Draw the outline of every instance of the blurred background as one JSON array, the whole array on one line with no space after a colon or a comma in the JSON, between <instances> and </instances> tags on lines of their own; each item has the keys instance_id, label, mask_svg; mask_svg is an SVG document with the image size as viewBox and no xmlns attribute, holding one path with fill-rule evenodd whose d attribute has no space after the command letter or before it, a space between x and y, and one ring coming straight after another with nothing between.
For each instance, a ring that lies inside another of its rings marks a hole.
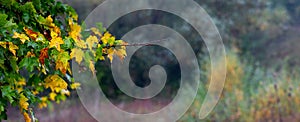
<instances>
[{"instance_id":1,"label":"blurred background","mask_svg":"<svg viewBox=\"0 0 300 122\"><path fill-rule=\"evenodd\" d=\"M196 99L190 108L179 121L277 121L300 121L300 87L299 76L300 56L299 52L300 46L300 0L295 0L194 0L205 9L212 18L219 30L224 43L226 47L227 59L227 76L223 92L219 103L206 119L200 120L197 116L207 89L211 77L222 77L220 76L211 76L210 67L210 59L205 45L202 39L193 29L188 23L176 19L170 14L154 11L142 11L134 13L120 19L110 27L107 27L110 32L118 38L121 38L124 34L138 25L145 24L159 24L166 25L186 37L198 58L198 63L201 68L201 81ZM180 75L180 69L174 55L169 51L157 46L142 48L136 52L131 60L130 69L130 74L135 84L141 87L145 87L150 81L148 75L149 68L153 63L157 63L161 65L165 68L168 75L168 80L163 92L156 99L148 100L136 100L127 96L120 91L114 82L111 72L109 61L96 63L97 75L100 85L108 98L116 105L125 110L141 113L158 110L169 103L176 94L179 87ZM74 90L70 99L63 103L59 104L53 103L49 109L35 110L35 113L41 122L46 121L54 122L59 121L95 121L83 107ZM94 8L103 2L102 0L63 0L63 2L68 4L75 8L79 16L79 20L82 22ZM23 121L21 115L16 114L17 109L12 108L7 112L12 120L7 121ZM134 21L135 25L127 24ZM198 14L195 10L194 14ZM195 15L188 15L192 17Z\"/></svg>"}]
</instances>

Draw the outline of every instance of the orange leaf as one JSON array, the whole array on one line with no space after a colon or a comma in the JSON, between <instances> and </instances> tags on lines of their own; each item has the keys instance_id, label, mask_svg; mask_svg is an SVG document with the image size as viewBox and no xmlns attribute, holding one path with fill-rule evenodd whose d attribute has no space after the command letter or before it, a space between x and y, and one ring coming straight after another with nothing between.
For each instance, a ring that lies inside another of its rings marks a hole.
<instances>
[{"instance_id":1,"label":"orange leaf","mask_svg":"<svg viewBox=\"0 0 300 122\"><path fill-rule=\"evenodd\" d=\"M48 53L48 48L45 48L41 50L39 58L40 63L43 64L45 63L45 59L48 58L49 58Z\"/></svg>"}]
</instances>

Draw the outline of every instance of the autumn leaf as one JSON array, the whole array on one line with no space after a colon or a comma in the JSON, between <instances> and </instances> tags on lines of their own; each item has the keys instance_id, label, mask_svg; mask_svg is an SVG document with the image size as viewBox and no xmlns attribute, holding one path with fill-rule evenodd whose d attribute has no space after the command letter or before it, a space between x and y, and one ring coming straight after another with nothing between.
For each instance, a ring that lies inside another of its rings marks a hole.
<instances>
[{"instance_id":1,"label":"autumn leaf","mask_svg":"<svg viewBox=\"0 0 300 122\"><path fill-rule=\"evenodd\" d=\"M47 107L47 103L46 103L48 99L47 97L41 97L41 102L39 103L39 107L40 109L46 107Z\"/></svg>"},{"instance_id":2,"label":"autumn leaf","mask_svg":"<svg viewBox=\"0 0 300 122\"><path fill-rule=\"evenodd\" d=\"M90 29L95 35L97 35L101 37L102 35L97 28L93 27Z\"/></svg>"},{"instance_id":3,"label":"autumn leaf","mask_svg":"<svg viewBox=\"0 0 300 122\"><path fill-rule=\"evenodd\" d=\"M48 53L48 48L43 48L45 49L41 49L39 58L39 62L42 64L46 63L45 62L45 59L48 58L49 58Z\"/></svg>"},{"instance_id":4,"label":"autumn leaf","mask_svg":"<svg viewBox=\"0 0 300 122\"><path fill-rule=\"evenodd\" d=\"M68 84L59 76L57 75L48 75L50 76L46 77L44 81L45 81L45 85L44 83L45 88L50 88L52 92L54 92L58 93L63 89L67 89Z\"/></svg>"},{"instance_id":5,"label":"autumn leaf","mask_svg":"<svg viewBox=\"0 0 300 122\"><path fill-rule=\"evenodd\" d=\"M86 43L82 40L75 40L75 42L76 46L83 49L87 48Z\"/></svg>"},{"instance_id":6,"label":"autumn leaf","mask_svg":"<svg viewBox=\"0 0 300 122\"><path fill-rule=\"evenodd\" d=\"M108 50L107 48L107 56L110 60L111 63L113 61L114 49L113 48L109 48Z\"/></svg>"},{"instance_id":7,"label":"autumn leaf","mask_svg":"<svg viewBox=\"0 0 300 122\"><path fill-rule=\"evenodd\" d=\"M75 49L72 49L70 56L72 58L70 59L75 58L75 60L79 65L81 63L83 59L84 53L81 49L77 48L73 48Z\"/></svg>"},{"instance_id":8,"label":"autumn leaf","mask_svg":"<svg viewBox=\"0 0 300 122\"><path fill-rule=\"evenodd\" d=\"M126 55L127 57L126 50L122 49L116 49L115 52L115 54L119 57L122 62L125 57Z\"/></svg>"},{"instance_id":9,"label":"autumn leaf","mask_svg":"<svg viewBox=\"0 0 300 122\"><path fill-rule=\"evenodd\" d=\"M56 38L52 38L49 45L50 48L55 47L59 52L61 50L60 45L63 44L64 44L64 43L61 37L54 37Z\"/></svg>"},{"instance_id":10,"label":"autumn leaf","mask_svg":"<svg viewBox=\"0 0 300 122\"><path fill-rule=\"evenodd\" d=\"M33 31L29 29L24 27L23 30L24 28L25 32L31 39L36 40L37 36L38 38L38 33Z\"/></svg>"},{"instance_id":11,"label":"autumn leaf","mask_svg":"<svg viewBox=\"0 0 300 122\"><path fill-rule=\"evenodd\" d=\"M70 86L71 89L75 89L79 87L80 87L80 83L72 83Z\"/></svg>"},{"instance_id":12,"label":"autumn leaf","mask_svg":"<svg viewBox=\"0 0 300 122\"><path fill-rule=\"evenodd\" d=\"M10 52L14 54L12 55L16 55L16 50L19 49L17 45L15 45L11 42L9 42L9 47L8 47Z\"/></svg>"},{"instance_id":13,"label":"autumn leaf","mask_svg":"<svg viewBox=\"0 0 300 122\"><path fill-rule=\"evenodd\" d=\"M62 91L61 89L61 94L70 96L70 91L68 90L63 89Z\"/></svg>"},{"instance_id":14,"label":"autumn leaf","mask_svg":"<svg viewBox=\"0 0 300 122\"><path fill-rule=\"evenodd\" d=\"M107 44L109 39L110 39L112 35L108 32L107 31L104 35L104 36L101 37L101 40L104 45L106 45Z\"/></svg>"},{"instance_id":15,"label":"autumn leaf","mask_svg":"<svg viewBox=\"0 0 300 122\"><path fill-rule=\"evenodd\" d=\"M14 34L12 38L19 38L21 41L23 45L26 41L29 41L29 37L28 37L24 34L20 34L16 32L14 32Z\"/></svg>"},{"instance_id":16,"label":"autumn leaf","mask_svg":"<svg viewBox=\"0 0 300 122\"><path fill-rule=\"evenodd\" d=\"M79 37L80 39L81 28L77 23L73 23L73 20L69 19L69 23L70 29L69 36L75 40L76 42L76 40L80 40Z\"/></svg>"},{"instance_id":17,"label":"autumn leaf","mask_svg":"<svg viewBox=\"0 0 300 122\"><path fill-rule=\"evenodd\" d=\"M22 94L20 94L19 104L21 108L21 109L28 110L29 103L27 101L29 100Z\"/></svg>"},{"instance_id":18,"label":"autumn leaf","mask_svg":"<svg viewBox=\"0 0 300 122\"><path fill-rule=\"evenodd\" d=\"M89 67L92 72L92 73L94 76L96 71L95 70L94 63L91 61L89 61Z\"/></svg>"},{"instance_id":19,"label":"autumn leaf","mask_svg":"<svg viewBox=\"0 0 300 122\"><path fill-rule=\"evenodd\" d=\"M36 55L32 52L28 51L25 57L34 57Z\"/></svg>"},{"instance_id":20,"label":"autumn leaf","mask_svg":"<svg viewBox=\"0 0 300 122\"><path fill-rule=\"evenodd\" d=\"M46 19L46 23L45 24L50 27L54 27L55 25L53 22L53 20L50 14Z\"/></svg>"},{"instance_id":21,"label":"autumn leaf","mask_svg":"<svg viewBox=\"0 0 300 122\"><path fill-rule=\"evenodd\" d=\"M69 62L68 62L70 59L69 53L67 52L60 52L57 57L56 60L56 70L60 70L63 74L66 74L67 69L70 67Z\"/></svg>"},{"instance_id":22,"label":"autumn leaf","mask_svg":"<svg viewBox=\"0 0 300 122\"><path fill-rule=\"evenodd\" d=\"M8 44L8 42L6 42L0 41L0 46L1 46L6 49Z\"/></svg>"},{"instance_id":23,"label":"autumn leaf","mask_svg":"<svg viewBox=\"0 0 300 122\"><path fill-rule=\"evenodd\" d=\"M22 113L25 120L25 122L31 122L31 119L28 113L24 112Z\"/></svg>"},{"instance_id":24,"label":"autumn leaf","mask_svg":"<svg viewBox=\"0 0 300 122\"><path fill-rule=\"evenodd\" d=\"M49 95L50 100L55 101L55 96L56 98L57 94L53 92L52 91Z\"/></svg>"},{"instance_id":25,"label":"autumn leaf","mask_svg":"<svg viewBox=\"0 0 300 122\"><path fill-rule=\"evenodd\" d=\"M98 40L96 36L89 36L86 40L88 47L90 50L93 50L93 45L94 47L95 43L98 43Z\"/></svg>"}]
</instances>

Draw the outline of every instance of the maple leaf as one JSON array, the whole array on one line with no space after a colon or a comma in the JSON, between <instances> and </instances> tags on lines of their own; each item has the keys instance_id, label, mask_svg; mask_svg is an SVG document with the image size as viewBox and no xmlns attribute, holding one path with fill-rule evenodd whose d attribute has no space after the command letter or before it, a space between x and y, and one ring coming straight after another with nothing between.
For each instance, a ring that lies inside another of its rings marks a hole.
<instances>
[{"instance_id":1,"label":"maple leaf","mask_svg":"<svg viewBox=\"0 0 300 122\"><path fill-rule=\"evenodd\" d=\"M24 57L34 57L36 55L32 52L28 51L26 56Z\"/></svg>"},{"instance_id":2,"label":"maple leaf","mask_svg":"<svg viewBox=\"0 0 300 122\"><path fill-rule=\"evenodd\" d=\"M92 72L92 73L94 76L96 71L95 70L94 64L90 59L89 63L89 67Z\"/></svg>"},{"instance_id":3,"label":"maple leaf","mask_svg":"<svg viewBox=\"0 0 300 122\"><path fill-rule=\"evenodd\" d=\"M101 37L101 39L102 43L106 45L107 44L109 39L110 39L112 35L108 32L107 31L104 35L104 36Z\"/></svg>"},{"instance_id":4,"label":"maple leaf","mask_svg":"<svg viewBox=\"0 0 300 122\"><path fill-rule=\"evenodd\" d=\"M46 25L48 25L50 27L55 27L55 23L54 25L53 20L50 14L46 19Z\"/></svg>"},{"instance_id":5,"label":"maple leaf","mask_svg":"<svg viewBox=\"0 0 300 122\"><path fill-rule=\"evenodd\" d=\"M22 113L25 120L25 122L31 122L31 119L28 113L24 112Z\"/></svg>"},{"instance_id":6,"label":"maple leaf","mask_svg":"<svg viewBox=\"0 0 300 122\"><path fill-rule=\"evenodd\" d=\"M24 28L25 32L31 39L36 40L37 36L38 38L38 33L33 31L29 29L24 27L23 30Z\"/></svg>"},{"instance_id":7,"label":"maple leaf","mask_svg":"<svg viewBox=\"0 0 300 122\"><path fill-rule=\"evenodd\" d=\"M107 50L107 56L110 60L111 63L113 61L113 57L114 53L115 52L113 48L111 48Z\"/></svg>"},{"instance_id":8,"label":"maple leaf","mask_svg":"<svg viewBox=\"0 0 300 122\"><path fill-rule=\"evenodd\" d=\"M98 43L98 40L96 36L89 36L86 40L88 47L90 50L93 50L93 45L94 47L95 43Z\"/></svg>"},{"instance_id":9,"label":"maple leaf","mask_svg":"<svg viewBox=\"0 0 300 122\"><path fill-rule=\"evenodd\" d=\"M14 32L14 34L12 38L19 38L21 41L23 45L26 41L29 41L29 37L28 37L24 34L20 34L16 32Z\"/></svg>"},{"instance_id":10,"label":"maple leaf","mask_svg":"<svg viewBox=\"0 0 300 122\"><path fill-rule=\"evenodd\" d=\"M56 61L56 70L60 70L63 74L66 74L66 72L69 67L69 62L68 62L70 58L69 54L67 53L69 52L62 52L58 54Z\"/></svg>"},{"instance_id":11,"label":"maple leaf","mask_svg":"<svg viewBox=\"0 0 300 122\"><path fill-rule=\"evenodd\" d=\"M48 98L46 97L41 97L41 103L39 103L39 107L40 109L46 107L47 107L47 103L46 103Z\"/></svg>"},{"instance_id":12,"label":"maple leaf","mask_svg":"<svg viewBox=\"0 0 300 122\"><path fill-rule=\"evenodd\" d=\"M52 91L49 95L50 100L54 101L56 96L57 96L57 94L53 92Z\"/></svg>"},{"instance_id":13,"label":"maple leaf","mask_svg":"<svg viewBox=\"0 0 300 122\"><path fill-rule=\"evenodd\" d=\"M56 75L50 75L47 77L46 77L44 81L45 81L45 85L44 83L45 88L50 88L53 93L55 91L57 93L59 92L63 89L67 89L68 84L59 76L55 74Z\"/></svg>"},{"instance_id":14,"label":"maple leaf","mask_svg":"<svg viewBox=\"0 0 300 122\"><path fill-rule=\"evenodd\" d=\"M4 42L0 41L0 46L1 46L6 49L8 44L8 42Z\"/></svg>"},{"instance_id":15,"label":"maple leaf","mask_svg":"<svg viewBox=\"0 0 300 122\"><path fill-rule=\"evenodd\" d=\"M54 38L58 37L58 33L57 33L53 31L51 31L50 34L52 38Z\"/></svg>"},{"instance_id":16,"label":"maple leaf","mask_svg":"<svg viewBox=\"0 0 300 122\"><path fill-rule=\"evenodd\" d=\"M75 58L75 60L79 65L81 63L83 59L84 53L81 49L77 48L75 48L71 50L70 58L71 56L71 58Z\"/></svg>"},{"instance_id":17,"label":"maple leaf","mask_svg":"<svg viewBox=\"0 0 300 122\"><path fill-rule=\"evenodd\" d=\"M82 40L75 40L75 42L76 46L83 49L87 48L86 43Z\"/></svg>"},{"instance_id":18,"label":"maple leaf","mask_svg":"<svg viewBox=\"0 0 300 122\"><path fill-rule=\"evenodd\" d=\"M75 89L79 87L80 87L80 83L73 83L70 85L71 89Z\"/></svg>"},{"instance_id":19,"label":"maple leaf","mask_svg":"<svg viewBox=\"0 0 300 122\"><path fill-rule=\"evenodd\" d=\"M28 101L28 97L27 99L22 93L20 96L19 104L21 108L21 109L28 110L29 103L26 101Z\"/></svg>"},{"instance_id":20,"label":"maple leaf","mask_svg":"<svg viewBox=\"0 0 300 122\"><path fill-rule=\"evenodd\" d=\"M122 49L116 49L115 52L115 54L119 57L122 62L125 57L126 55L127 57L126 50Z\"/></svg>"},{"instance_id":21,"label":"maple leaf","mask_svg":"<svg viewBox=\"0 0 300 122\"><path fill-rule=\"evenodd\" d=\"M43 64L45 63L45 59L48 58L49 58L48 53L48 48L43 48L45 49L41 49L39 59L40 63Z\"/></svg>"},{"instance_id":22,"label":"maple leaf","mask_svg":"<svg viewBox=\"0 0 300 122\"><path fill-rule=\"evenodd\" d=\"M9 50L12 54L13 52L14 57L16 54L16 50L19 49L17 45L15 45L11 42L9 42Z\"/></svg>"},{"instance_id":23,"label":"maple leaf","mask_svg":"<svg viewBox=\"0 0 300 122\"><path fill-rule=\"evenodd\" d=\"M90 29L94 34L95 34L101 37L102 35L97 28L93 27Z\"/></svg>"},{"instance_id":24,"label":"maple leaf","mask_svg":"<svg viewBox=\"0 0 300 122\"><path fill-rule=\"evenodd\" d=\"M78 40L79 40L79 39L81 35L80 36L81 31L81 27L77 24L74 24L72 20L70 19L69 18L69 23L70 29L69 36L75 40L75 41Z\"/></svg>"},{"instance_id":25,"label":"maple leaf","mask_svg":"<svg viewBox=\"0 0 300 122\"><path fill-rule=\"evenodd\" d=\"M64 44L64 42L61 37L54 37L56 38L52 38L49 45L50 48L55 47L59 52L61 48L60 47L61 44Z\"/></svg>"}]
</instances>

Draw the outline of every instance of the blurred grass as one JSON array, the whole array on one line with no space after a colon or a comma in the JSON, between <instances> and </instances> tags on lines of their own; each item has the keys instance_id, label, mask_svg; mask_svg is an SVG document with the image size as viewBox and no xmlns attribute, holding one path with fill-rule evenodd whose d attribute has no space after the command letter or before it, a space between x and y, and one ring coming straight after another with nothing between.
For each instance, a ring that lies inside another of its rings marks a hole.
<instances>
[{"instance_id":1,"label":"blurred grass","mask_svg":"<svg viewBox=\"0 0 300 122\"><path fill-rule=\"evenodd\" d=\"M227 76L226 81L222 95L220 100L218 104L210 114L204 121L241 121L245 122L262 121L299 121L300 118L296 116L300 114L300 82L298 81L299 77L296 73L295 69L283 69L279 71L271 69L265 69L257 64L253 64L248 61L241 61L240 57L233 51L228 51L227 60ZM202 83L202 87L199 88L198 95L193 104L185 115L182 117L180 121L200 121L198 118L198 113L201 106L201 102L205 96L205 93L207 89L207 83L204 88ZM210 76L209 71L206 76ZM203 67L208 67L209 63L208 64ZM219 76L211 76L214 77L221 77Z\"/></svg>"}]
</instances>

